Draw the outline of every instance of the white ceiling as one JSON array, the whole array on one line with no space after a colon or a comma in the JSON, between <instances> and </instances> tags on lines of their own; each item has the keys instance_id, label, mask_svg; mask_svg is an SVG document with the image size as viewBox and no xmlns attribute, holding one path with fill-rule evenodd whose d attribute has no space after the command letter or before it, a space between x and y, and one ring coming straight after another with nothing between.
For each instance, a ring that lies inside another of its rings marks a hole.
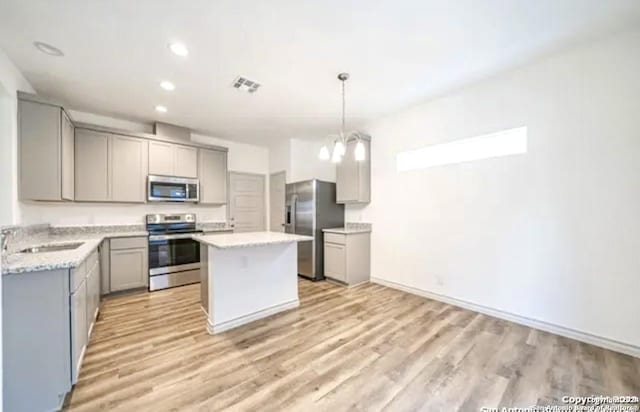
<instances>
[{"instance_id":1,"label":"white ceiling","mask_svg":"<svg viewBox=\"0 0 640 412\"><path fill-rule=\"evenodd\" d=\"M161 120L227 138L265 145L277 138L322 136L339 128L340 87L335 74L347 70L352 76L347 85L348 126L355 127L370 119L513 66L541 54L596 35L638 23L640 12L640 0L381 0L226 0L222 1L202 0L0 0L0 45L39 93L62 100L69 108L143 121ZM253 95L237 91L230 86L238 74L263 83L259 91ZM36 50L32 44L36 39L63 49L65 57L51 57ZM185 60L168 52L167 43L177 40L186 44L191 52ZM177 88L169 93L159 87L160 80L171 80ZM157 103L168 107L168 113L160 114L153 110Z\"/></svg>"}]
</instances>

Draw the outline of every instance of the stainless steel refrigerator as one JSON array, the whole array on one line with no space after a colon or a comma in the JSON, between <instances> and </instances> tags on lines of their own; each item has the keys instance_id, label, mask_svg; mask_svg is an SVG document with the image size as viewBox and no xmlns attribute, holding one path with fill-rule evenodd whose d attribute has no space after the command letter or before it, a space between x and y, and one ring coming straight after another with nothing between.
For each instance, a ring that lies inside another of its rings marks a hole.
<instances>
[{"instance_id":1,"label":"stainless steel refrigerator","mask_svg":"<svg viewBox=\"0 0 640 412\"><path fill-rule=\"evenodd\" d=\"M315 237L312 242L298 242L298 275L314 280L324 280L323 237L322 228L344 227L344 205L336 203L336 183L312 180L286 184L285 215L285 232Z\"/></svg>"}]
</instances>

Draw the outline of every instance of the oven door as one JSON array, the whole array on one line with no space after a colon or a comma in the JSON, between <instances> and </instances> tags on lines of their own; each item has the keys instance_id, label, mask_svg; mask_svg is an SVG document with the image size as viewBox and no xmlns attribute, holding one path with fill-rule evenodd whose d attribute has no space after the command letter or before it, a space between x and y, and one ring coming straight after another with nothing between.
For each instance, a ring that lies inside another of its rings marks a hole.
<instances>
[{"instance_id":1,"label":"oven door","mask_svg":"<svg viewBox=\"0 0 640 412\"><path fill-rule=\"evenodd\" d=\"M199 243L191 238L192 234L176 234L172 235L149 235L149 275L153 276L196 269L200 269L200 247Z\"/></svg>"}]
</instances>

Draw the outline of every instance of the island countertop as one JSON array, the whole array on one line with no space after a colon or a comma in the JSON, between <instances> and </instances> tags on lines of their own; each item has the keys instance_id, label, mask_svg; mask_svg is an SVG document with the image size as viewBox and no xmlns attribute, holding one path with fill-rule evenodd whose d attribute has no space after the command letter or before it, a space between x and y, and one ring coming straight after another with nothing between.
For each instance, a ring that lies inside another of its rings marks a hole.
<instances>
[{"instance_id":1,"label":"island countertop","mask_svg":"<svg viewBox=\"0 0 640 412\"><path fill-rule=\"evenodd\" d=\"M242 248L294 242L305 241L311 241L314 237L277 232L248 232L242 233L207 235L195 235L191 238L199 242L219 249Z\"/></svg>"}]
</instances>

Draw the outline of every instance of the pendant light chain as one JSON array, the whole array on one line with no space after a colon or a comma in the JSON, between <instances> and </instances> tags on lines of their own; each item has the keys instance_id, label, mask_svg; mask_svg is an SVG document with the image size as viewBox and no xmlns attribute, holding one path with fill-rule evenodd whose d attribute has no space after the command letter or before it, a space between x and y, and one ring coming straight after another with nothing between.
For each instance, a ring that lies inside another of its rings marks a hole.
<instances>
[{"instance_id":1,"label":"pendant light chain","mask_svg":"<svg viewBox=\"0 0 640 412\"><path fill-rule=\"evenodd\" d=\"M345 138L345 109L346 105L345 92L345 80L342 80L342 121L341 138L343 141L343 143L346 143Z\"/></svg>"},{"instance_id":2,"label":"pendant light chain","mask_svg":"<svg viewBox=\"0 0 640 412\"><path fill-rule=\"evenodd\" d=\"M334 144L332 153L330 153L329 148L325 145L320 148L319 158L322 160L330 160L335 163L339 163L344 155L346 154L346 145L349 139L356 142L356 146L354 151L355 161L361 161L365 160L366 150L359 132L354 132L349 136L345 135L346 119L346 100L345 83L349 78L349 73L339 73L337 77L342 83L342 114L340 135L338 140L331 136Z\"/></svg>"}]
</instances>

